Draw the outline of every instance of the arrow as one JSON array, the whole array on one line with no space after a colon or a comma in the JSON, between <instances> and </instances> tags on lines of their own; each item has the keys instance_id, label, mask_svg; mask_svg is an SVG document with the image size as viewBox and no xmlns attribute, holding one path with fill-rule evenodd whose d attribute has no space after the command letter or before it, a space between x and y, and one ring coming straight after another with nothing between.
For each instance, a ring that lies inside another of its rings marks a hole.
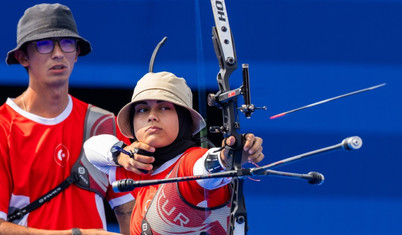
<instances>
[{"instance_id":1,"label":"arrow","mask_svg":"<svg viewBox=\"0 0 402 235\"><path fill-rule=\"evenodd\" d=\"M372 90L383 86L387 84L386 83L382 83L384 84L381 84L367 88L359 90L345 94L334 97L317 102L301 107L285 112L275 115L270 117L270 119L273 119L281 117L286 115L287 114L291 113L315 106L321 104L338 99L352 95Z\"/></svg>"}]
</instances>

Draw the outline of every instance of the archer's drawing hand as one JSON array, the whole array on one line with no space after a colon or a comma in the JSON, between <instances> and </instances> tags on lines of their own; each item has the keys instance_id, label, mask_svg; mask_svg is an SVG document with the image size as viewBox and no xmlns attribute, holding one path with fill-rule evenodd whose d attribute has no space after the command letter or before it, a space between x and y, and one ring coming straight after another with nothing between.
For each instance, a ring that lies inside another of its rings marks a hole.
<instances>
[{"instance_id":1,"label":"archer's drawing hand","mask_svg":"<svg viewBox=\"0 0 402 235\"><path fill-rule=\"evenodd\" d=\"M129 156L125 154L120 154L118 158L118 161L120 165L126 169L126 170L131 171L137 174L146 174L146 172L150 172L153 168L152 162L156 161L154 157L138 153L138 150L144 150L151 153L155 152L155 148L145 143L139 142L140 141L135 141L130 145L125 147L124 149L133 153L133 157L132 158Z\"/></svg>"},{"instance_id":2,"label":"archer's drawing hand","mask_svg":"<svg viewBox=\"0 0 402 235\"><path fill-rule=\"evenodd\" d=\"M257 163L261 162L264 158L264 154L262 153L263 147L262 148L263 139L259 137L257 137L253 134L251 133L247 133L244 137L245 142L244 143L242 154L242 164L246 163L247 162L253 163ZM234 145L236 140L234 136L231 136L221 142L223 147L225 143L225 140L228 146L232 146ZM221 153L221 157L223 162L226 164L226 162L228 155L228 151L227 149L223 149Z\"/></svg>"}]
</instances>

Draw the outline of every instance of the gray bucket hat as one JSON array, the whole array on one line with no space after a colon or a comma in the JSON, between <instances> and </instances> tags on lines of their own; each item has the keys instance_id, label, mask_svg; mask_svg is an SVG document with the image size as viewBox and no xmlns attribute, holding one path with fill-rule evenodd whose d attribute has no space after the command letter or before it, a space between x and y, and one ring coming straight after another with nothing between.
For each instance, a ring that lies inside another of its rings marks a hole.
<instances>
[{"instance_id":1,"label":"gray bucket hat","mask_svg":"<svg viewBox=\"0 0 402 235\"><path fill-rule=\"evenodd\" d=\"M24 14L19 20L17 28L17 47L7 53L6 64L20 64L15 58L14 53L26 43L31 41L55 37L70 37L78 39L78 45L80 49L80 53L79 56L84 56L91 52L91 46L89 42L80 36L79 36L75 20L70 9L66 6L57 3L55 4L39 4L27 9Z\"/></svg>"},{"instance_id":2,"label":"gray bucket hat","mask_svg":"<svg viewBox=\"0 0 402 235\"><path fill-rule=\"evenodd\" d=\"M190 112L193 121L192 134L194 135L206 126L206 124L202 116L192 108L192 92L186 83L185 79L177 77L173 74L168 72L163 72L153 73L151 72L146 74L138 81L133 93L132 100L119 111L117 118L117 123L123 135L129 138L133 138L132 127L133 123L130 119L130 113L134 103L139 101L148 100L160 100L167 101L185 108Z\"/></svg>"}]
</instances>

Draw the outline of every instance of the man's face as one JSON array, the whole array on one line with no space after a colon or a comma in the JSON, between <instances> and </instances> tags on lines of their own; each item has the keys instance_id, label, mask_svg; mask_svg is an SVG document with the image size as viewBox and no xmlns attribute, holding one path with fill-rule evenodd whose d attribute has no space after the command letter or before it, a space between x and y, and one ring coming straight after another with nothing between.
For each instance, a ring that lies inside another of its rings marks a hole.
<instances>
[{"instance_id":1,"label":"man's face","mask_svg":"<svg viewBox=\"0 0 402 235\"><path fill-rule=\"evenodd\" d=\"M64 52L61 48L58 42L54 42L54 49L50 53L44 54L39 53L37 47L39 44L39 42L30 42L27 46L25 55L18 57L18 59L23 66L28 68L30 78L31 82L38 82L56 86L59 84L61 85L67 83L78 57L79 53L78 49L71 52Z\"/></svg>"}]
</instances>

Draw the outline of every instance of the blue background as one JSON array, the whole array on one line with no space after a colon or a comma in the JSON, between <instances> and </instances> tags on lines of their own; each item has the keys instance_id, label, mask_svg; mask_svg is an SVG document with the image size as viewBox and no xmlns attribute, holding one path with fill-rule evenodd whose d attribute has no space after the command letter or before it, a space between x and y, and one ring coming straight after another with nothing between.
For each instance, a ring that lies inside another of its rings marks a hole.
<instances>
[{"instance_id":1,"label":"blue background","mask_svg":"<svg viewBox=\"0 0 402 235\"><path fill-rule=\"evenodd\" d=\"M401 234L402 184L399 175L402 169L402 106L402 1L378 0L226 0L230 24L234 38L239 66L231 78L233 89L241 85L241 63L250 63L251 101L257 106L267 105L268 111L257 111L249 121L241 117L242 132L253 132L264 138L264 150L266 157L262 164L267 164L281 159L338 143L348 136L360 136L363 140L363 147L355 152L336 151L293 163L277 169L300 173L318 171L325 175L326 181L322 186L313 186L299 180L274 177L259 178L259 182L246 179L246 203L251 234ZM154 47L165 36L169 37L166 44L161 48L155 62L154 71L167 70L186 78L193 90L217 91L216 76L219 68L211 41L211 30L214 23L210 2L206 0L79 0L73 1L59 1L71 7L81 35L92 42L93 52L85 57L80 57L71 78L71 87L79 91L87 89L121 89L130 93L137 80L148 71L148 64ZM7 51L15 47L16 24L26 8L37 2L16 0L1 3L0 12L1 32L0 53L5 58ZM19 66L7 66L3 62L0 66L0 86L25 87L28 80L25 70ZM331 97L373 86L382 83L387 85L372 91L345 98L271 120L270 116ZM116 102L117 110L130 99L116 97L121 103ZM220 124L220 118L207 118L210 125ZM4 103L6 96L17 96L10 91L1 94Z\"/></svg>"}]
</instances>

